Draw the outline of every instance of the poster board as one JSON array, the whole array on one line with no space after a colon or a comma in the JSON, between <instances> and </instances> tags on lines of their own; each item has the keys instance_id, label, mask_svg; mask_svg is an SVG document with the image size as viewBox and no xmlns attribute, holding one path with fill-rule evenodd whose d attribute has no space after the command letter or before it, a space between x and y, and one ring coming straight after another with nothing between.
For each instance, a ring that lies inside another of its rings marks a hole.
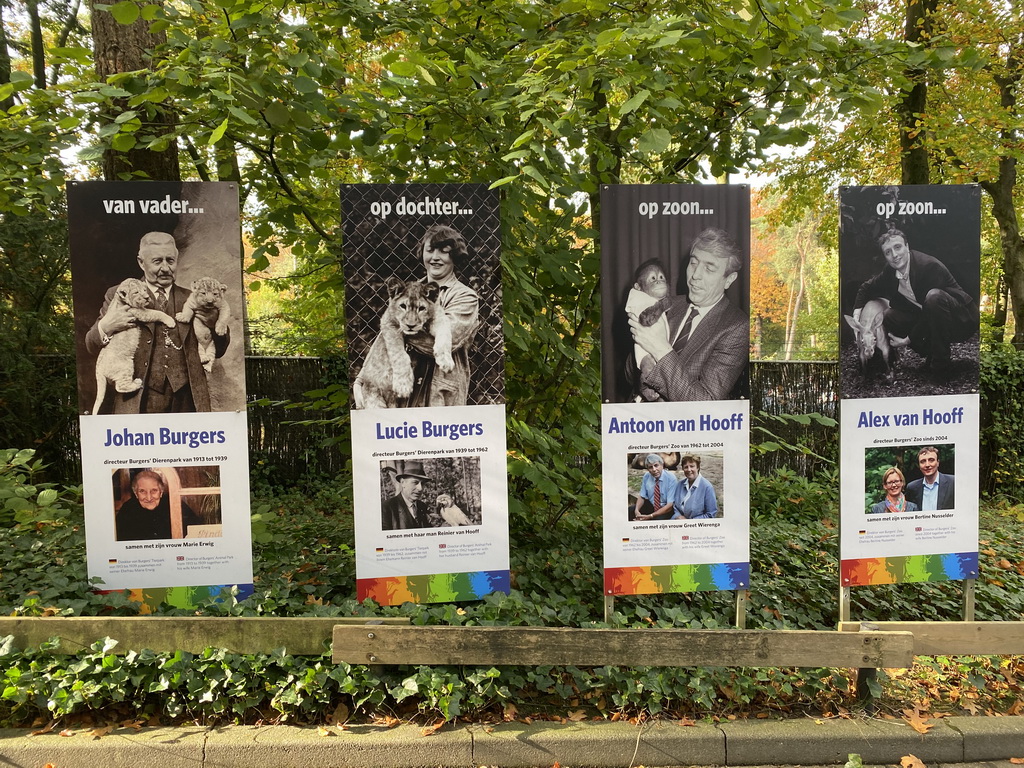
<instances>
[{"instance_id":1,"label":"poster board","mask_svg":"<svg viewBox=\"0 0 1024 768\"><path fill-rule=\"evenodd\" d=\"M88 572L105 589L130 589L138 599L189 606L232 585L242 597L252 592L252 572L242 315L241 244L236 184L211 182L73 182L68 186L68 217L74 304Z\"/></svg>"},{"instance_id":2,"label":"poster board","mask_svg":"<svg viewBox=\"0 0 1024 768\"><path fill-rule=\"evenodd\" d=\"M601 261L602 265L602 423L605 595L617 595L745 588L749 585L749 255L750 251L749 188L744 185L623 185L602 187Z\"/></svg>"},{"instance_id":3,"label":"poster board","mask_svg":"<svg viewBox=\"0 0 1024 768\"><path fill-rule=\"evenodd\" d=\"M976 578L978 570L979 427L978 371L980 270L980 190L976 185L845 187L840 194L841 349L840 353L841 431L841 586Z\"/></svg>"},{"instance_id":4,"label":"poster board","mask_svg":"<svg viewBox=\"0 0 1024 768\"><path fill-rule=\"evenodd\" d=\"M500 262L500 226L497 194L475 184L343 185L341 191L347 296L346 313L352 388L352 420L357 596L385 605L478 599L491 592L510 589Z\"/></svg>"}]
</instances>

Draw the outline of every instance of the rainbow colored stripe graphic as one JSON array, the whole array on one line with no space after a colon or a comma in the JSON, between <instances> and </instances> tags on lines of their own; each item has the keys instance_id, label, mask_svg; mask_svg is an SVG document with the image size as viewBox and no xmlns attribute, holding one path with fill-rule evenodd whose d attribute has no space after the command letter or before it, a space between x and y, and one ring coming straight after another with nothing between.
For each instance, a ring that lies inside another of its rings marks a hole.
<instances>
[{"instance_id":1,"label":"rainbow colored stripe graphic","mask_svg":"<svg viewBox=\"0 0 1024 768\"><path fill-rule=\"evenodd\" d=\"M467 601L480 599L493 592L510 592L510 570L455 573L357 579L357 599L361 601L369 598L381 605L397 605L405 602L424 603Z\"/></svg>"},{"instance_id":2,"label":"rainbow colored stripe graphic","mask_svg":"<svg viewBox=\"0 0 1024 768\"><path fill-rule=\"evenodd\" d=\"M605 595L655 594L700 591L746 589L750 582L750 570L748 562L713 564L694 564L608 568L604 572Z\"/></svg>"},{"instance_id":3,"label":"rainbow colored stripe graphic","mask_svg":"<svg viewBox=\"0 0 1024 768\"><path fill-rule=\"evenodd\" d=\"M911 582L932 582L973 578L978 577L978 552L901 556L842 560L841 565L842 587Z\"/></svg>"},{"instance_id":4,"label":"rainbow colored stripe graphic","mask_svg":"<svg viewBox=\"0 0 1024 768\"><path fill-rule=\"evenodd\" d=\"M101 594L109 594L113 592L126 592L129 600L140 604L139 610L140 614L153 614L162 603L179 608L195 608L211 600L217 600L223 590L237 587L237 600L243 600L254 593L253 584L240 584L238 585L217 585L135 589L125 590L97 590Z\"/></svg>"}]
</instances>

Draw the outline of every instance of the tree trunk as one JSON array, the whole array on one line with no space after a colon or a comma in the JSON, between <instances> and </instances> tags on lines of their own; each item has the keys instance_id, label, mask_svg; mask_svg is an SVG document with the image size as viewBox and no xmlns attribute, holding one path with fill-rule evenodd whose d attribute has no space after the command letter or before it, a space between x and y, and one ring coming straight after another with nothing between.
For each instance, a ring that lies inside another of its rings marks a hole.
<instances>
[{"instance_id":1,"label":"tree trunk","mask_svg":"<svg viewBox=\"0 0 1024 768\"><path fill-rule=\"evenodd\" d=\"M11 62L8 50L8 41L3 14L4 6L3 0L0 0L0 85L9 83L11 72ZM8 98L0 101L0 110L8 111L14 103L13 95Z\"/></svg>"},{"instance_id":2,"label":"tree trunk","mask_svg":"<svg viewBox=\"0 0 1024 768\"><path fill-rule=\"evenodd\" d=\"M152 50L166 40L164 33L150 34L149 22L140 18L130 25L119 24L108 11L97 8L98 0L90 0L95 67L98 77L102 82L114 74L150 69ZM105 152L102 162L104 178L108 180L137 177L173 181L180 180L177 145L173 142L165 151L156 151L138 147L122 152L110 149ZM151 104L149 113L140 113L143 124L136 134L138 138L154 135L165 135L173 129L176 116L170 111ZM126 109L126 102L115 100L113 108L104 118L109 122Z\"/></svg>"},{"instance_id":3,"label":"tree trunk","mask_svg":"<svg viewBox=\"0 0 1024 768\"><path fill-rule=\"evenodd\" d=\"M45 54L38 5L38 0L30 0L26 3L29 19L31 56L32 56L34 80L36 88L45 89L47 85L45 66Z\"/></svg>"},{"instance_id":4,"label":"tree trunk","mask_svg":"<svg viewBox=\"0 0 1024 768\"><path fill-rule=\"evenodd\" d=\"M1005 154L1000 158L998 175L994 181L982 181L981 186L989 195L992 200L992 213L999 226L1001 246L1003 254L1003 270L1015 323L1012 343L1018 349L1024 349L1024 243L1016 210L1014 206L1014 196L1017 179L1017 159L1009 154ZM1024 51L1020 48L1012 49L1007 58L1005 75L998 75L994 78L1000 89L1001 106L1009 116L1018 114L1017 93L1022 77L1024 66ZM1001 131L1000 137L1003 147L1009 148L1015 146L1019 140L1018 132L1011 123Z\"/></svg>"},{"instance_id":5,"label":"tree trunk","mask_svg":"<svg viewBox=\"0 0 1024 768\"><path fill-rule=\"evenodd\" d=\"M1013 199L1013 193L1016 183L1016 160L1009 157L1002 157L999 164L999 177L993 182L982 182L982 186L992 199L992 213L999 226L1001 246L1003 254L1003 270L1010 298L1015 324L1014 334L1012 344L1019 349L1024 349L1024 238L1021 233L1019 222Z\"/></svg>"},{"instance_id":6,"label":"tree trunk","mask_svg":"<svg viewBox=\"0 0 1024 768\"><path fill-rule=\"evenodd\" d=\"M899 130L901 153L901 180L903 184L929 184L929 162L926 135L920 124L927 107L927 77L925 69L910 67L903 73L913 85L905 91L896 109L899 119ZM907 0L905 38L906 42L927 45L933 34L933 17L939 0Z\"/></svg>"}]
</instances>

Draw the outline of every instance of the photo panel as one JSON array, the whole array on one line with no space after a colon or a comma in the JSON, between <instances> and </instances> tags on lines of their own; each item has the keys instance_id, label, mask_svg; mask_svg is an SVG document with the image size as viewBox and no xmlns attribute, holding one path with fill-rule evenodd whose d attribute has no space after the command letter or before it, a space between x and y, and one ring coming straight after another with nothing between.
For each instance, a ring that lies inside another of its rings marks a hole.
<instances>
[{"instance_id":1,"label":"photo panel","mask_svg":"<svg viewBox=\"0 0 1024 768\"><path fill-rule=\"evenodd\" d=\"M840 224L839 255L841 288L840 351L840 389L842 398L903 397L978 392L979 307L980 295L980 188L976 185L842 187L840 191Z\"/></svg>"},{"instance_id":2,"label":"photo panel","mask_svg":"<svg viewBox=\"0 0 1024 768\"><path fill-rule=\"evenodd\" d=\"M68 185L68 214L80 413L91 415L188 412L237 411L246 408L240 226L237 184L223 182L73 182ZM163 298L155 294L160 285L167 289Z\"/></svg>"},{"instance_id":3,"label":"photo panel","mask_svg":"<svg viewBox=\"0 0 1024 768\"><path fill-rule=\"evenodd\" d=\"M602 396L604 403L725 400L748 398L750 219L749 187L745 185L678 185L604 185L601 190Z\"/></svg>"},{"instance_id":4,"label":"photo panel","mask_svg":"<svg viewBox=\"0 0 1024 768\"><path fill-rule=\"evenodd\" d=\"M361 184L341 186L345 260L347 334L354 408L431 407L504 403L504 366L498 194L479 184Z\"/></svg>"}]
</instances>

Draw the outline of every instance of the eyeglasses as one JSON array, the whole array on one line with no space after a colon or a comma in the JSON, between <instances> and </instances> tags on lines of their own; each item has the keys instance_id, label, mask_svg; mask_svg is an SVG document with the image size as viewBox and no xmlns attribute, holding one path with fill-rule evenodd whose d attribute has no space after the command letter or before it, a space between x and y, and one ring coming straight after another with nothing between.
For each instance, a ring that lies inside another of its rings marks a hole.
<instances>
[{"instance_id":1,"label":"eyeglasses","mask_svg":"<svg viewBox=\"0 0 1024 768\"><path fill-rule=\"evenodd\" d=\"M887 481L883 484L886 486L893 486L902 485L902 481L897 479Z\"/></svg>"}]
</instances>

